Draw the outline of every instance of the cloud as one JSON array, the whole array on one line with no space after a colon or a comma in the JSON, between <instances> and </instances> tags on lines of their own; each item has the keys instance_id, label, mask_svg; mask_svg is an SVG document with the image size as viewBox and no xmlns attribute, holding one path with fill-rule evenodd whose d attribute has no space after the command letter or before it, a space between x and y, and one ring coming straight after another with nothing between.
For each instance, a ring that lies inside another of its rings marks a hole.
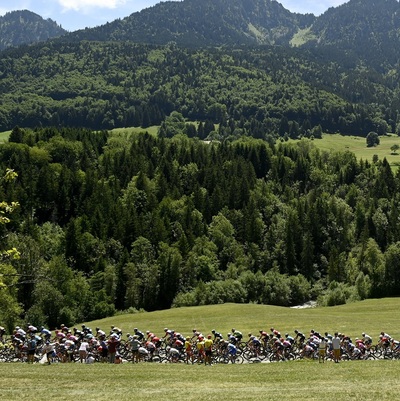
<instances>
[{"instance_id":1,"label":"cloud","mask_svg":"<svg viewBox=\"0 0 400 401\"><path fill-rule=\"evenodd\" d=\"M114 9L118 7L126 4L127 0L58 0L59 4L63 7L63 11L86 11L90 9L97 8L103 8Z\"/></svg>"}]
</instances>

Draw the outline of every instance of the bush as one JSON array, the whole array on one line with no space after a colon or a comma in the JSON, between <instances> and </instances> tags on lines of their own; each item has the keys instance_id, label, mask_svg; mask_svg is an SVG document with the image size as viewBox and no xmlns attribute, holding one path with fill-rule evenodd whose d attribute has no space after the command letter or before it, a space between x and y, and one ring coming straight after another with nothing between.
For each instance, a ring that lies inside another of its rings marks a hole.
<instances>
[{"instance_id":1,"label":"bush","mask_svg":"<svg viewBox=\"0 0 400 401\"><path fill-rule=\"evenodd\" d=\"M281 306L290 306L291 291L288 276L280 274L277 268L273 268L265 274L265 278L266 282L262 302L266 304Z\"/></svg>"},{"instance_id":2,"label":"bush","mask_svg":"<svg viewBox=\"0 0 400 401\"><path fill-rule=\"evenodd\" d=\"M347 301L353 301L359 299L358 293L356 288L343 283L339 283L335 281L332 281L329 286L325 293L318 298L318 303L322 306L333 306L346 304Z\"/></svg>"},{"instance_id":3,"label":"bush","mask_svg":"<svg viewBox=\"0 0 400 401\"><path fill-rule=\"evenodd\" d=\"M304 276L300 274L296 276L292 276L288 277L288 281L290 289L290 302L291 306L302 304L310 300L311 285Z\"/></svg>"}]
</instances>

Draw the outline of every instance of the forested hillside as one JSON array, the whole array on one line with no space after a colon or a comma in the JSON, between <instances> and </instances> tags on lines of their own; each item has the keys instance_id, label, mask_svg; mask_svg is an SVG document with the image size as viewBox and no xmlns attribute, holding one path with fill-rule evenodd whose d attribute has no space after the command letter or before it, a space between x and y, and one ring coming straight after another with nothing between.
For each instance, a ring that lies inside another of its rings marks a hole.
<instances>
[{"instance_id":1,"label":"forested hillside","mask_svg":"<svg viewBox=\"0 0 400 401\"><path fill-rule=\"evenodd\" d=\"M250 138L208 144L183 135L198 128L185 123L180 113L173 113L164 125L165 137L156 138L146 134L129 136L77 129L14 129L9 142L0 147L0 169L13 168L19 175L15 182L1 182L0 197L7 201L19 200L20 207L6 227L1 227L2 247L6 249L17 247L21 254L20 259L0 265L10 285L4 289L13 300L0 313L3 321L13 322L18 314L17 302L21 303L29 322L54 326L98 318L131 308L151 310L174 306L232 302L259 302L278 305L293 305L318 297L322 304L338 304L350 299L400 295L399 269L400 265L399 173L395 177L385 159L372 164L357 160L352 153L323 153L314 148L311 141L276 145Z\"/></svg>"},{"instance_id":2,"label":"forested hillside","mask_svg":"<svg viewBox=\"0 0 400 401\"><path fill-rule=\"evenodd\" d=\"M159 125L174 109L190 120L209 120L231 127L222 135L245 134L263 138L276 135L296 137L320 126L325 131L366 136L371 130L381 134L397 131L399 103L399 81L397 72L387 75L379 74L358 64L356 59L338 52L327 53L277 47L191 50L170 45L162 47L136 44L129 42L91 42L71 43L50 42L43 44L0 52L0 130L9 130L17 125L25 127L48 126L71 126L95 129L109 129L117 127Z\"/></svg>"}]
</instances>

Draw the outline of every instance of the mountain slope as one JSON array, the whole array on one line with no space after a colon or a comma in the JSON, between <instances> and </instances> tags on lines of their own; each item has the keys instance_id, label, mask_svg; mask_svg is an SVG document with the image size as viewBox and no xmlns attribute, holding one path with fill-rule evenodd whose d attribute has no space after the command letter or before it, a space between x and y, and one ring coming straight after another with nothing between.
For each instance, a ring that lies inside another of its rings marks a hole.
<instances>
[{"instance_id":1,"label":"mountain slope","mask_svg":"<svg viewBox=\"0 0 400 401\"><path fill-rule=\"evenodd\" d=\"M319 48L329 46L335 47L345 52L352 52L376 67L385 62L393 66L398 63L400 52L400 4L398 0L350 0L349 2L335 8L331 8L315 20L309 31L311 40L307 45Z\"/></svg>"},{"instance_id":2,"label":"mountain slope","mask_svg":"<svg viewBox=\"0 0 400 401\"><path fill-rule=\"evenodd\" d=\"M297 30L308 26L315 20L315 16L311 15L294 14L287 10L279 3L273 0L185 0L181 2L162 2L154 6L133 14L121 20L117 20L99 27L77 31L68 35L68 39L89 40L131 40L138 42L157 44L164 44L172 41L185 46L212 46L258 44L288 44L290 39Z\"/></svg>"},{"instance_id":3,"label":"mountain slope","mask_svg":"<svg viewBox=\"0 0 400 401\"><path fill-rule=\"evenodd\" d=\"M2 17L0 17L0 50L10 47L18 46L22 44L28 44L47 40L47 39L60 36L68 32L62 28L55 22L50 19L44 20L43 18L36 14L27 10L9 12Z\"/></svg>"}]
</instances>

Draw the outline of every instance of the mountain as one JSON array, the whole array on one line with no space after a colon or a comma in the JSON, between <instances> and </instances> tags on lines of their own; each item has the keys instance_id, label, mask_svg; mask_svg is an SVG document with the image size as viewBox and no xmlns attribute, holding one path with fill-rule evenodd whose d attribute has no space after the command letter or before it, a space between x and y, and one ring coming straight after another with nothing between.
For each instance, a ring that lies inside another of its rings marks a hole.
<instances>
[{"instance_id":1,"label":"mountain","mask_svg":"<svg viewBox=\"0 0 400 401\"><path fill-rule=\"evenodd\" d=\"M27 44L44 41L50 38L58 37L68 32L51 19L44 20L43 18L36 14L27 10L23 10L21 11L15 11L7 13L2 17L0 17L0 50L4 50L5 48L18 46L22 44Z\"/></svg>"},{"instance_id":2,"label":"mountain","mask_svg":"<svg viewBox=\"0 0 400 401\"><path fill-rule=\"evenodd\" d=\"M164 2L99 27L76 31L65 36L65 40L131 41L150 44L165 44L173 42L181 46L190 47L268 45L295 46L327 50L331 52L339 51L353 55L360 61L386 72L395 67L399 59L400 47L400 5L398 0L352 0L340 6L328 9L323 15L316 17L312 14L292 13L275 0L184 0L180 2Z\"/></svg>"},{"instance_id":3,"label":"mountain","mask_svg":"<svg viewBox=\"0 0 400 401\"><path fill-rule=\"evenodd\" d=\"M400 50L400 4L398 0L351 0L348 2L335 8L331 8L315 20L311 26L304 30L298 32L297 38L303 36L303 41L299 40L297 44L318 48L327 47L336 48L344 52L351 52L376 67L385 62L394 67L399 62Z\"/></svg>"},{"instance_id":4,"label":"mountain","mask_svg":"<svg viewBox=\"0 0 400 401\"><path fill-rule=\"evenodd\" d=\"M131 40L137 42L156 44L165 44L171 41L184 46L203 46L275 44L282 45L287 45L296 32L309 26L315 21L316 17L311 14L303 15L290 12L275 0L185 0L181 2L162 2L154 6L132 14L124 19L119 19L99 27L76 31L67 36L68 40L73 38L79 40L115 40L120 41Z\"/></svg>"}]
</instances>

